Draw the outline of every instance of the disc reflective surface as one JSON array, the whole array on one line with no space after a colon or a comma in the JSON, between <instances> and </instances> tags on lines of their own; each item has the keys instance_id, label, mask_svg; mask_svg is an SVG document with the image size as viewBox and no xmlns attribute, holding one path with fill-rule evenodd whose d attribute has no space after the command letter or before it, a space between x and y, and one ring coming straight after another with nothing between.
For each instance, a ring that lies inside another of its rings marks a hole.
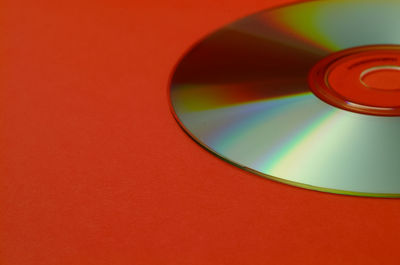
<instances>
[{"instance_id":1,"label":"disc reflective surface","mask_svg":"<svg viewBox=\"0 0 400 265\"><path fill-rule=\"evenodd\" d=\"M171 83L170 94L173 111L179 123L193 139L210 151L231 163L262 176L297 186L323 191L355 195L393 197L400 197L400 117L367 115L341 109L326 103L312 93L307 80L310 69L321 60L333 53L354 47L369 45L400 45L400 1L347 0L343 1L314 1L267 10L237 21L212 34L197 44L178 64Z\"/></svg>"}]
</instances>

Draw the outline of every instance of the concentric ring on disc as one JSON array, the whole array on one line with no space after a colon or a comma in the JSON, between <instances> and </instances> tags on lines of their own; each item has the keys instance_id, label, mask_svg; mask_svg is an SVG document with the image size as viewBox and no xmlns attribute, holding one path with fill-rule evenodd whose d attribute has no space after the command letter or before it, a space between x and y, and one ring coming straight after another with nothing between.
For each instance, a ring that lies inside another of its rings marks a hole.
<instances>
[{"instance_id":1,"label":"concentric ring on disc","mask_svg":"<svg viewBox=\"0 0 400 265\"><path fill-rule=\"evenodd\" d=\"M400 18L398 14L400 2L396 1L346 0L336 1L314 1L267 10L242 19L226 26L202 40L186 54L177 66L171 82L170 95L173 113L181 126L195 141L214 154L235 165L262 176L289 184L315 190L364 196L400 197L400 139L400 117L368 115L339 108L325 102L311 92L307 78L310 71L317 63L335 53L356 47L379 45L400 45Z\"/></svg>"}]
</instances>

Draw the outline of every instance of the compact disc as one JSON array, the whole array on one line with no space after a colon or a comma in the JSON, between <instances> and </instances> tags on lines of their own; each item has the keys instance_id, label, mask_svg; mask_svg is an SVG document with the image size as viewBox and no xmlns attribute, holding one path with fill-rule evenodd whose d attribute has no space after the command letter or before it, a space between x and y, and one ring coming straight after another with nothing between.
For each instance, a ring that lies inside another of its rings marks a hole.
<instances>
[{"instance_id":1,"label":"compact disc","mask_svg":"<svg viewBox=\"0 0 400 265\"><path fill-rule=\"evenodd\" d=\"M305 188L343 194L366 196L400 197L400 1L346 0L313 1L283 6L260 12L234 22L211 34L194 46L182 59L177 66L171 80L170 96L173 113L181 126L195 141L219 157L239 167L270 179Z\"/></svg>"}]
</instances>

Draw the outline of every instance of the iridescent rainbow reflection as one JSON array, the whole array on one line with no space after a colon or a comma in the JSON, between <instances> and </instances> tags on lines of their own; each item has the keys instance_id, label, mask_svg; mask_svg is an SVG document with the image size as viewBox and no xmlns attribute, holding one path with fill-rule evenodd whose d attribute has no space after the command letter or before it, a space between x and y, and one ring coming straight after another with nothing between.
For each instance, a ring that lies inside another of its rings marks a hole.
<instances>
[{"instance_id":1,"label":"iridescent rainbow reflection","mask_svg":"<svg viewBox=\"0 0 400 265\"><path fill-rule=\"evenodd\" d=\"M236 165L263 176L294 185L324 191L354 195L400 197L400 165L397 161L400 154L400 118L371 116L341 110L323 102L310 92L307 82L308 73L314 64L332 52L361 45L381 44L400 44L400 2L396 1L315 1L264 11L235 22L210 35L195 46L180 62L172 79L170 95L174 114L178 121L191 137L211 152Z\"/></svg>"}]
</instances>

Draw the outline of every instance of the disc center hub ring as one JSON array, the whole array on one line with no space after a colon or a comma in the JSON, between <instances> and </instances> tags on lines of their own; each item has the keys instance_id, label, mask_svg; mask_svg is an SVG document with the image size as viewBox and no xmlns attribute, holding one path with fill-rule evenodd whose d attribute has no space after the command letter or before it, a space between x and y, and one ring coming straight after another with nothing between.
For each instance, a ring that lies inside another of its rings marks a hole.
<instances>
[{"instance_id":1,"label":"disc center hub ring","mask_svg":"<svg viewBox=\"0 0 400 265\"><path fill-rule=\"evenodd\" d=\"M342 109L363 114L383 116L400 116L400 45L376 45L358 47L331 54L320 61L311 69L308 80L310 88L315 95L327 103Z\"/></svg>"}]
</instances>

